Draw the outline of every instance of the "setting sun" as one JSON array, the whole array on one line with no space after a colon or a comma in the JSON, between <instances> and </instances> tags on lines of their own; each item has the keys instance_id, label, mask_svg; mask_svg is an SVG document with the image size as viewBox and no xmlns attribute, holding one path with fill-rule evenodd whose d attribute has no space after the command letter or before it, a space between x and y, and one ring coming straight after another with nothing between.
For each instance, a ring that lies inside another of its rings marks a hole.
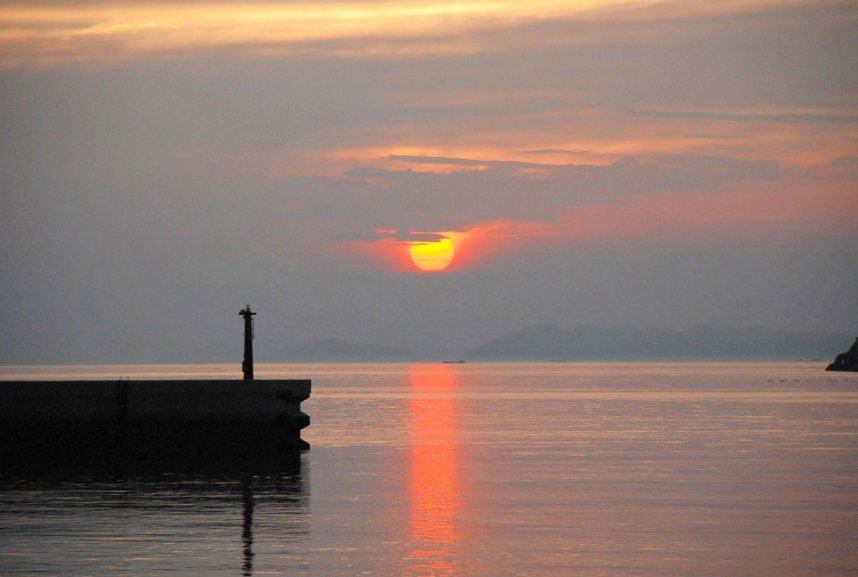
<instances>
[{"instance_id":1,"label":"setting sun","mask_svg":"<svg viewBox=\"0 0 858 577\"><path fill-rule=\"evenodd\" d=\"M455 255L455 248L450 238L442 238L438 240L429 242L424 241L411 243L409 250L411 258L415 266L422 271L429 272L439 272L447 269L450 265Z\"/></svg>"}]
</instances>

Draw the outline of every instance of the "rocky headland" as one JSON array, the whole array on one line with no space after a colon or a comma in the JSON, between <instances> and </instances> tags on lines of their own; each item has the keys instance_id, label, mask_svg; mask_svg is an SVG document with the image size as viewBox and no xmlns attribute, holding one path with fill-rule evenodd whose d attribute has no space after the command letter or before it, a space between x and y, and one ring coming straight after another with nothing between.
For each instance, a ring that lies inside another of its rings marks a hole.
<instances>
[{"instance_id":1,"label":"rocky headland","mask_svg":"<svg viewBox=\"0 0 858 577\"><path fill-rule=\"evenodd\" d=\"M858 372L858 337L848 351L837 355L834 362L828 365L826 369L828 371L849 371Z\"/></svg>"}]
</instances>

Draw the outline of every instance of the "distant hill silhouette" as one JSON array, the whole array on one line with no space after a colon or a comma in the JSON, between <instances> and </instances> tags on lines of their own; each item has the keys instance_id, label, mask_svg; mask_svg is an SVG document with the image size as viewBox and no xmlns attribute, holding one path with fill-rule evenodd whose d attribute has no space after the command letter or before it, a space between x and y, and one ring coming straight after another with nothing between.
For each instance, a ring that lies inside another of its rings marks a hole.
<instances>
[{"instance_id":1,"label":"distant hill silhouette","mask_svg":"<svg viewBox=\"0 0 858 577\"><path fill-rule=\"evenodd\" d=\"M352 342L336 338L330 338L305 343L285 350L271 356L273 361L312 362L322 362L401 361L412 360L416 356L410 351L378 344Z\"/></svg>"},{"instance_id":2,"label":"distant hill silhouette","mask_svg":"<svg viewBox=\"0 0 858 577\"><path fill-rule=\"evenodd\" d=\"M842 345L844 335L817 335L797 333L757 326L740 328L716 327L700 327L683 330L660 328L603 328L583 326L568 331L550 323L533 325L481 345L466 352L464 358L471 360L738 360L811 360L829 357Z\"/></svg>"}]
</instances>

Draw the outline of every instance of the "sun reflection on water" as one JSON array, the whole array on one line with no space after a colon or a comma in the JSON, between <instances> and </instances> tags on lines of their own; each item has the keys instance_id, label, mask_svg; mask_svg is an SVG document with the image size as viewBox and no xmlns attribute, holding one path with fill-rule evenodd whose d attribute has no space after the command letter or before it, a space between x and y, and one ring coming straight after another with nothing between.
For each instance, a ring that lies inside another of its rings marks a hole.
<instances>
[{"instance_id":1,"label":"sun reflection on water","mask_svg":"<svg viewBox=\"0 0 858 577\"><path fill-rule=\"evenodd\" d=\"M460 457L457 446L457 405L453 394L457 388L455 368L443 365L416 366L409 376L410 391L416 395L410 400L409 411L411 429L409 494L410 500L410 530L411 548L409 558L410 573L414 575L453 576L461 574L460 557L457 551L460 539L457 521L462 509L462 485L460 477Z\"/></svg>"}]
</instances>

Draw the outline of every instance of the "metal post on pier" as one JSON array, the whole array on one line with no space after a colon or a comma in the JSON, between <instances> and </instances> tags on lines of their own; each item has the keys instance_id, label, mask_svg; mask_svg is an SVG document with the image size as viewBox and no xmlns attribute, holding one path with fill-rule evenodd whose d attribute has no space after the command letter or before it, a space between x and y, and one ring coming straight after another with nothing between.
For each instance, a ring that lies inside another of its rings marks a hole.
<instances>
[{"instance_id":1,"label":"metal post on pier","mask_svg":"<svg viewBox=\"0 0 858 577\"><path fill-rule=\"evenodd\" d=\"M239 315L244 317L244 357L242 365L243 375L244 380L254 380L253 357L253 347L252 342L254 337L253 332L253 318L257 313L251 311L249 303L245 309L241 310Z\"/></svg>"}]
</instances>

